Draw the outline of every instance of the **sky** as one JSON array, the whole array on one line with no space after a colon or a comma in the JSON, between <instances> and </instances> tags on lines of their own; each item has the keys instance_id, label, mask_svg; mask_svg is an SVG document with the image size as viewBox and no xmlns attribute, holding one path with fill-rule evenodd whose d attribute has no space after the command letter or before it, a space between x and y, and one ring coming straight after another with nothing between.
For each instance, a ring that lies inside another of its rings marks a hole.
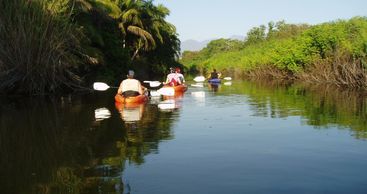
<instances>
[{"instance_id":1,"label":"sky","mask_svg":"<svg viewBox=\"0 0 367 194\"><path fill-rule=\"evenodd\" d=\"M287 23L296 24L306 23L309 24L318 24L326 22L334 21L338 19L349 19L355 16L367 16L367 0L155 0L154 4L162 4L170 10L170 15L165 19L169 22L175 25L181 41L192 39L199 41L220 38L228 38L234 35L245 36L250 29L262 25L266 25L271 21L275 22L283 20Z\"/></svg>"}]
</instances>

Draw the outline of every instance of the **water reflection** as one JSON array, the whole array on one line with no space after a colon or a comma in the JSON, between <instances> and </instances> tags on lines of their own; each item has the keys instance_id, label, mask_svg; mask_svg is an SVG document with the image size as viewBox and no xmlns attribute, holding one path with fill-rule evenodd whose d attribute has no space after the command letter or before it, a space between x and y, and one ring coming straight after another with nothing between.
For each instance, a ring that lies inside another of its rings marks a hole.
<instances>
[{"instance_id":1,"label":"water reflection","mask_svg":"<svg viewBox=\"0 0 367 194\"><path fill-rule=\"evenodd\" d=\"M204 87L204 83L195 83L190 85L193 87L203 88Z\"/></svg>"},{"instance_id":2,"label":"water reflection","mask_svg":"<svg viewBox=\"0 0 367 194\"><path fill-rule=\"evenodd\" d=\"M176 110L177 110L182 107L182 102L184 95L184 93L178 93L174 95L176 96L163 96L163 101L159 102L158 104L158 108L162 111L168 112L172 112Z\"/></svg>"},{"instance_id":3,"label":"water reflection","mask_svg":"<svg viewBox=\"0 0 367 194\"><path fill-rule=\"evenodd\" d=\"M209 89L213 92L217 92L220 86L220 83L208 83L208 85Z\"/></svg>"},{"instance_id":4,"label":"water reflection","mask_svg":"<svg viewBox=\"0 0 367 194\"><path fill-rule=\"evenodd\" d=\"M262 130L251 131L252 127L248 124L255 118L276 118L301 117L304 125L322 129L335 126L344 130L350 130L356 139L367 139L367 101L365 93L310 86L241 82L232 82L231 87L221 87L214 95L210 95L212 88L192 87L188 93L192 95L171 97L153 98L146 104L135 106L115 106L112 93L98 93L90 95L70 96L55 98L1 98L0 105L0 178L0 193L7 193L123 193L130 192L123 177L126 163L138 166L144 164L147 155L158 154L161 142L174 141L174 132L173 125L181 115L185 120L191 119L200 124L200 130L187 127L179 132L194 130L194 134L187 134L186 141L176 142L177 145L199 145L204 138L213 137L220 143L219 149L225 147L224 153L247 150L246 146L237 145L231 150L231 142L239 137L228 136L228 142L221 135L215 136L219 130L215 126L233 127L239 125L239 129L228 131L228 135L234 132L247 131L250 136ZM191 158L185 147L176 147L174 155L187 164L196 158ZM245 105L250 107L251 117L246 117L246 125L240 125ZM209 146L202 144L195 148L198 152L197 158L201 159L209 150L200 150ZM217 108L230 107L230 114L219 112ZM263 146L248 138L247 143L252 143L253 148ZM249 158L258 164L266 160ZM226 171L237 171L227 164ZM206 162L194 166L207 167ZM202 132L210 127L210 134ZM255 148L251 153L258 156ZM231 161L232 157L220 159ZM270 132L262 132L264 137ZM190 144L193 138L197 142ZM180 174L179 168L175 173Z\"/></svg>"},{"instance_id":5,"label":"water reflection","mask_svg":"<svg viewBox=\"0 0 367 194\"><path fill-rule=\"evenodd\" d=\"M196 99L205 99L205 92L203 91L193 91L195 92L191 92L191 95Z\"/></svg>"},{"instance_id":6,"label":"water reflection","mask_svg":"<svg viewBox=\"0 0 367 194\"><path fill-rule=\"evenodd\" d=\"M231 86L232 84L232 82L231 81L228 81L224 82L224 85L227 86Z\"/></svg>"},{"instance_id":7,"label":"water reflection","mask_svg":"<svg viewBox=\"0 0 367 194\"><path fill-rule=\"evenodd\" d=\"M204 106L205 104L205 99L206 93L203 91L194 91L190 93L192 94L191 95L195 101L196 105L199 106Z\"/></svg>"},{"instance_id":8,"label":"water reflection","mask_svg":"<svg viewBox=\"0 0 367 194\"><path fill-rule=\"evenodd\" d=\"M126 122L124 123L135 123L138 121L140 121L143 115L144 110L145 106L145 103L134 104L130 104L116 103L116 107L120 114L122 119Z\"/></svg>"},{"instance_id":9,"label":"water reflection","mask_svg":"<svg viewBox=\"0 0 367 194\"><path fill-rule=\"evenodd\" d=\"M121 123L121 115L115 107L113 101L113 94L105 93L89 95L59 97L51 98L1 98L0 105L0 167L0 193L35 193L39 194L50 193L124 193L122 176L125 160L138 165L143 164L145 155L156 152L160 141L172 139L171 125L173 121L171 113L161 113L156 105L151 105L135 107L126 107L122 108L124 122L137 122L136 128L132 129ZM140 116L146 113L144 117Z\"/></svg>"},{"instance_id":10,"label":"water reflection","mask_svg":"<svg viewBox=\"0 0 367 194\"><path fill-rule=\"evenodd\" d=\"M104 108L99 108L95 110L95 117L96 121L101 121L105 119L107 119L111 117L111 113L107 108L103 107Z\"/></svg>"},{"instance_id":11,"label":"water reflection","mask_svg":"<svg viewBox=\"0 0 367 194\"><path fill-rule=\"evenodd\" d=\"M276 118L284 118L292 116L302 116L305 125L311 125L317 128L323 127L336 126L343 128L352 129L356 138L367 138L367 100L365 92L342 89L329 86L301 85L299 84L289 85L285 83L272 82L268 83L260 82L242 82L240 83L235 83L229 88L221 88L221 93L225 94L230 91L233 94L239 94L248 96L249 103L254 116L258 116Z\"/></svg>"}]
</instances>

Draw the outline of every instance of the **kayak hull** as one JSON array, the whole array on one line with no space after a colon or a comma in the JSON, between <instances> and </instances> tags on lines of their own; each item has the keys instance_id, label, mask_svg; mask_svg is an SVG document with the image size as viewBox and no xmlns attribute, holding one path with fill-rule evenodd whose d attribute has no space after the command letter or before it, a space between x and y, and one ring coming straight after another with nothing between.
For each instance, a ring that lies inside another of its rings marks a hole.
<instances>
[{"instance_id":1,"label":"kayak hull","mask_svg":"<svg viewBox=\"0 0 367 194\"><path fill-rule=\"evenodd\" d=\"M132 97L126 97L126 98L123 96L119 94L116 94L115 97L115 101L116 103L133 104L137 104L146 102L148 98L146 95L140 95Z\"/></svg>"},{"instance_id":2,"label":"kayak hull","mask_svg":"<svg viewBox=\"0 0 367 194\"><path fill-rule=\"evenodd\" d=\"M164 86L164 88L173 88L176 95L177 92L178 93L183 93L187 90L187 86L183 84L182 85L172 86Z\"/></svg>"},{"instance_id":3,"label":"kayak hull","mask_svg":"<svg viewBox=\"0 0 367 194\"><path fill-rule=\"evenodd\" d=\"M208 80L209 83L221 83L221 79L215 78L213 79Z\"/></svg>"}]
</instances>

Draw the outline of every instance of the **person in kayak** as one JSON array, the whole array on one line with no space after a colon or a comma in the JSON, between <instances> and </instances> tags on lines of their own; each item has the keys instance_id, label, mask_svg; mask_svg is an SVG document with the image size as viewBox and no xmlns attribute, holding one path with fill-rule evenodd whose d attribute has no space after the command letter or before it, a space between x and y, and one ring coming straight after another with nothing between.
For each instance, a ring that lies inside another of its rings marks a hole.
<instances>
[{"instance_id":1,"label":"person in kayak","mask_svg":"<svg viewBox=\"0 0 367 194\"><path fill-rule=\"evenodd\" d=\"M175 71L175 69L174 68L170 68L170 72L167 76L167 78L165 83L170 86L176 86L182 84L181 80L180 79Z\"/></svg>"},{"instance_id":2,"label":"person in kayak","mask_svg":"<svg viewBox=\"0 0 367 194\"><path fill-rule=\"evenodd\" d=\"M186 82L185 81L183 74L181 72L180 68L177 67L175 70L176 73L178 78L179 78L182 84Z\"/></svg>"},{"instance_id":3,"label":"person in kayak","mask_svg":"<svg viewBox=\"0 0 367 194\"><path fill-rule=\"evenodd\" d=\"M141 84L139 80L134 79L134 71L130 70L128 72L127 79L126 79L121 82L117 92L117 94L120 94L124 96L125 97L131 97L140 95L144 93L144 89L145 89Z\"/></svg>"},{"instance_id":4,"label":"person in kayak","mask_svg":"<svg viewBox=\"0 0 367 194\"><path fill-rule=\"evenodd\" d=\"M209 79L218 79L219 77L217 72L216 69L213 69L213 72L211 72Z\"/></svg>"}]
</instances>

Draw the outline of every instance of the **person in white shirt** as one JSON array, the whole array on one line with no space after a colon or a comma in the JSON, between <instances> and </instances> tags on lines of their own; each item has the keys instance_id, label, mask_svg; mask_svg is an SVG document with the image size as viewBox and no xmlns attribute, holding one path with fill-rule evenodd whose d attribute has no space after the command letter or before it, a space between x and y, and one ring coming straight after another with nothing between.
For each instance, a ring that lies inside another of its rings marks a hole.
<instances>
[{"instance_id":1,"label":"person in white shirt","mask_svg":"<svg viewBox=\"0 0 367 194\"><path fill-rule=\"evenodd\" d=\"M141 84L139 80L134 79L134 71L130 70L128 72L127 79L123 80L120 85L118 89L117 94L123 95L125 97L137 96L143 94L144 92L144 88Z\"/></svg>"},{"instance_id":2,"label":"person in white shirt","mask_svg":"<svg viewBox=\"0 0 367 194\"><path fill-rule=\"evenodd\" d=\"M180 79L174 69L175 68L170 68L170 74L167 75L167 78L165 83L171 86L176 86L182 84L181 80Z\"/></svg>"}]
</instances>

